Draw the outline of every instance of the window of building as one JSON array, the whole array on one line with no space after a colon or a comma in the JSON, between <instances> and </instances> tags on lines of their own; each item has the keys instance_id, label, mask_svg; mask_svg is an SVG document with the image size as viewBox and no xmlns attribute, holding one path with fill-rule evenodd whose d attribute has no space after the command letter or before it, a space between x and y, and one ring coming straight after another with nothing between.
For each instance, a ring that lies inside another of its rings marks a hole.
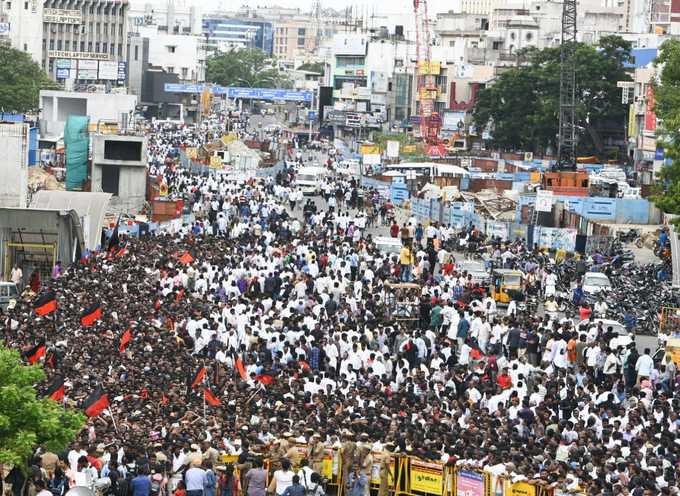
<instances>
[{"instance_id":1,"label":"window of building","mask_svg":"<svg viewBox=\"0 0 680 496\"><path fill-rule=\"evenodd\" d=\"M90 6L89 12L90 14L94 14L94 4Z\"/></svg>"},{"instance_id":2,"label":"window of building","mask_svg":"<svg viewBox=\"0 0 680 496\"><path fill-rule=\"evenodd\" d=\"M86 42L82 41L80 43L80 50L81 52L85 52L85 43Z\"/></svg>"},{"instance_id":3,"label":"window of building","mask_svg":"<svg viewBox=\"0 0 680 496\"><path fill-rule=\"evenodd\" d=\"M137 47L136 45L134 48L134 60L137 61L138 61L139 49L138 45ZM113 49L113 46L112 47Z\"/></svg>"},{"instance_id":4,"label":"window of building","mask_svg":"<svg viewBox=\"0 0 680 496\"><path fill-rule=\"evenodd\" d=\"M11 10L12 3L8 1L7 3L6 1L6 6L7 10Z\"/></svg>"},{"instance_id":5,"label":"window of building","mask_svg":"<svg viewBox=\"0 0 680 496\"><path fill-rule=\"evenodd\" d=\"M50 39L50 50L54 50L54 39Z\"/></svg>"},{"instance_id":6,"label":"window of building","mask_svg":"<svg viewBox=\"0 0 680 496\"><path fill-rule=\"evenodd\" d=\"M174 67L170 66L167 69L168 73L175 73Z\"/></svg>"},{"instance_id":7,"label":"window of building","mask_svg":"<svg viewBox=\"0 0 680 496\"><path fill-rule=\"evenodd\" d=\"M64 50L70 50L70 42L69 40L65 40L64 43Z\"/></svg>"},{"instance_id":8,"label":"window of building","mask_svg":"<svg viewBox=\"0 0 680 496\"><path fill-rule=\"evenodd\" d=\"M502 42L498 41L494 41L493 43L492 41L492 49L495 50L500 50L501 46L502 46Z\"/></svg>"},{"instance_id":9,"label":"window of building","mask_svg":"<svg viewBox=\"0 0 680 496\"><path fill-rule=\"evenodd\" d=\"M298 49L299 48L303 48L305 45L305 38L303 37L298 37L297 42Z\"/></svg>"},{"instance_id":10,"label":"window of building","mask_svg":"<svg viewBox=\"0 0 680 496\"><path fill-rule=\"evenodd\" d=\"M96 25L96 33L98 36L101 32L101 23L97 22Z\"/></svg>"},{"instance_id":11,"label":"window of building","mask_svg":"<svg viewBox=\"0 0 680 496\"><path fill-rule=\"evenodd\" d=\"M25 42L23 45L23 49L25 52L28 51L28 46Z\"/></svg>"},{"instance_id":12,"label":"window of building","mask_svg":"<svg viewBox=\"0 0 680 496\"><path fill-rule=\"evenodd\" d=\"M102 53L107 53L108 51L108 43L104 42L102 44Z\"/></svg>"},{"instance_id":13,"label":"window of building","mask_svg":"<svg viewBox=\"0 0 680 496\"><path fill-rule=\"evenodd\" d=\"M114 196L118 196L119 192L120 170L120 166L102 166L102 192L113 194Z\"/></svg>"},{"instance_id":14,"label":"window of building","mask_svg":"<svg viewBox=\"0 0 680 496\"><path fill-rule=\"evenodd\" d=\"M27 10L29 9L29 2L24 2L24 9Z\"/></svg>"},{"instance_id":15,"label":"window of building","mask_svg":"<svg viewBox=\"0 0 680 496\"><path fill-rule=\"evenodd\" d=\"M181 70L182 74L182 79L186 80L188 77L188 69L187 67L183 67Z\"/></svg>"},{"instance_id":16,"label":"window of building","mask_svg":"<svg viewBox=\"0 0 680 496\"><path fill-rule=\"evenodd\" d=\"M176 46L167 46L167 49L169 53L175 53L176 49Z\"/></svg>"},{"instance_id":17,"label":"window of building","mask_svg":"<svg viewBox=\"0 0 680 496\"><path fill-rule=\"evenodd\" d=\"M306 32L306 29L304 28L298 28L298 36L305 36Z\"/></svg>"},{"instance_id":18,"label":"window of building","mask_svg":"<svg viewBox=\"0 0 680 496\"><path fill-rule=\"evenodd\" d=\"M122 57L122 49L123 45L121 42L119 45L118 43L118 48L117 52L119 57Z\"/></svg>"},{"instance_id":19,"label":"window of building","mask_svg":"<svg viewBox=\"0 0 680 496\"><path fill-rule=\"evenodd\" d=\"M113 43L111 43L110 48L110 54L113 55L115 54L115 44Z\"/></svg>"},{"instance_id":20,"label":"window of building","mask_svg":"<svg viewBox=\"0 0 680 496\"><path fill-rule=\"evenodd\" d=\"M92 52L93 42L89 41L91 42L88 42L88 46L87 50L88 52Z\"/></svg>"},{"instance_id":21,"label":"window of building","mask_svg":"<svg viewBox=\"0 0 680 496\"><path fill-rule=\"evenodd\" d=\"M122 22L119 26L119 35L122 39L123 33L123 26Z\"/></svg>"},{"instance_id":22,"label":"window of building","mask_svg":"<svg viewBox=\"0 0 680 496\"><path fill-rule=\"evenodd\" d=\"M531 41L533 37L531 32L530 32L526 34L526 39L527 41Z\"/></svg>"},{"instance_id":23,"label":"window of building","mask_svg":"<svg viewBox=\"0 0 680 496\"><path fill-rule=\"evenodd\" d=\"M450 42L449 40L449 47L455 47L455 40L451 40Z\"/></svg>"},{"instance_id":24,"label":"window of building","mask_svg":"<svg viewBox=\"0 0 680 496\"><path fill-rule=\"evenodd\" d=\"M96 42L95 45L95 53L99 53L100 51L100 42Z\"/></svg>"},{"instance_id":25,"label":"window of building","mask_svg":"<svg viewBox=\"0 0 680 496\"><path fill-rule=\"evenodd\" d=\"M103 23L103 33L104 35L108 34L109 31L108 27L108 23Z\"/></svg>"},{"instance_id":26,"label":"window of building","mask_svg":"<svg viewBox=\"0 0 680 496\"><path fill-rule=\"evenodd\" d=\"M71 31L71 26L70 24L66 24L65 27L65 31L66 33L70 33Z\"/></svg>"}]
</instances>

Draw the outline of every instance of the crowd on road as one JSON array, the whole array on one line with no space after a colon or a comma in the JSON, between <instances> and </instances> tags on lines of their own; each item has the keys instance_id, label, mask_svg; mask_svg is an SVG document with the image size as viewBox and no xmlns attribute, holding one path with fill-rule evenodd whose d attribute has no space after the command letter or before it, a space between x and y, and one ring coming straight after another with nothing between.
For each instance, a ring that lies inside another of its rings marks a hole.
<instances>
[{"instance_id":1,"label":"crowd on road","mask_svg":"<svg viewBox=\"0 0 680 496\"><path fill-rule=\"evenodd\" d=\"M107 408L92 418L72 449L63 453L37 452L27 485L16 470L5 479L17 496L23 486L38 494L62 496L71 486L84 485L118 496L324 495L321 465L325 447L339 449L344 490L352 496L366 496L374 464L380 465L380 496L388 495L389 455L402 454L593 495L680 495L679 374L671 359L653 360L654 349L637 350L634 342L621 346L613 329L593 323L583 325L547 308L544 314L514 302L504 309L460 267L450 243L456 238L479 240L474 225L460 230L433 224L416 235L417 221L409 219L394 236L400 245L397 253L379 248L356 199L370 197L351 179L329 179L325 187L326 203L297 198L293 167L273 177L241 179L191 174L177 167L177 149L186 143L200 143L204 131L164 126L153 129L151 172L191 201L193 216L178 232L120 240L112 251L95 253L41 283L57 294L58 312L37 318L26 299L2 315L0 336L6 345L26 351L47 336L46 387L57 377L64 377L66 406L78 408L98 387L109 396ZM547 268L549 256L522 244L490 240L491 253L501 265L521 267L527 278L527 291L549 301L557 281ZM83 309L101 307L101 316L90 326L81 323ZM412 283L405 303L398 282ZM236 455L236 463L224 465L221 454ZM586 319L607 308L581 314ZM399 314L399 305L407 305L407 314Z\"/></svg>"}]
</instances>

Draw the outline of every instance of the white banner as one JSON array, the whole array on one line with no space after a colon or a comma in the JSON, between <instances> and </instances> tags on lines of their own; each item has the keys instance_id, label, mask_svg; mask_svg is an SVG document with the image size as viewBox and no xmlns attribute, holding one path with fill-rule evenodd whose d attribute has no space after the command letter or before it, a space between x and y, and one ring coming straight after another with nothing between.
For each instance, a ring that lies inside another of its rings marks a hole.
<instances>
[{"instance_id":1,"label":"white banner","mask_svg":"<svg viewBox=\"0 0 680 496\"><path fill-rule=\"evenodd\" d=\"M386 154L388 158L398 158L399 156L400 145L399 141L389 140L386 144Z\"/></svg>"},{"instance_id":2,"label":"white banner","mask_svg":"<svg viewBox=\"0 0 680 496\"><path fill-rule=\"evenodd\" d=\"M551 212L554 199L552 191L538 190L536 196L535 210L541 212Z\"/></svg>"}]
</instances>

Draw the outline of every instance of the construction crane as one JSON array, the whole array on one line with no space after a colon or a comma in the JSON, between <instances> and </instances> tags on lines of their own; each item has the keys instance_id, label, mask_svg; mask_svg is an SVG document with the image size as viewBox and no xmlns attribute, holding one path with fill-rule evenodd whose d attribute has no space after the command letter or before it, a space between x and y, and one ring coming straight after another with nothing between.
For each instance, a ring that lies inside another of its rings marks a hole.
<instances>
[{"instance_id":1,"label":"construction crane","mask_svg":"<svg viewBox=\"0 0 680 496\"><path fill-rule=\"evenodd\" d=\"M577 0L563 0L562 25L560 55L560 80L558 148L556 170L574 170L576 166L576 137L575 106L575 62L577 23L576 17L577 13Z\"/></svg>"},{"instance_id":2,"label":"construction crane","mask_svg":"<svg viewBox=\"0 0 680 496\"><path fill-rule=\"evenodd\" d=\"M414 0L415 31L416 37L416 76L417 104L416 113L419 118L420 137L428 143L436 144L439 140L438 136L441 126L441 118L434 109L434 105L437 95L437 87L431 57L431 40L427 7L427 0Z\"/></svg>"}]
</instances>

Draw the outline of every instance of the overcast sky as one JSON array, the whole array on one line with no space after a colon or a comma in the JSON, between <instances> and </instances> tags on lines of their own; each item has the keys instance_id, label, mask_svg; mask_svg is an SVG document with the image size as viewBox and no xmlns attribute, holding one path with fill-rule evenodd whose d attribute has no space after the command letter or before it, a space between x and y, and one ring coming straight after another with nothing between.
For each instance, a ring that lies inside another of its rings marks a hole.
<instances>
[{"instance_id":1,"label":"overcast sky","mask_svg":"<svg viewBox=\"0 0 680 496\"><path fill-rule=\"evenodd\" d=\"M321 0L322 7L330 7L340 10L353 5L359 12L366 12L368 17L373 14L377 15L398 16L408 15L412 12L413 6L412 0L391 0L387 2L383 0ZM175 0L175 5L195 5L205 11L219 10L234 11L241 5L248 5L252 7L262 6L267 7L274 5L285 7L299 8L305 11L310 10L315 0ZM444 12L452 9L457 0L428 0L428 10L433 19L436 12ZM166 4L168 0L131 0L131 4L137 9L148 3L159 5Z\"/></svg>"}]
</instances>

